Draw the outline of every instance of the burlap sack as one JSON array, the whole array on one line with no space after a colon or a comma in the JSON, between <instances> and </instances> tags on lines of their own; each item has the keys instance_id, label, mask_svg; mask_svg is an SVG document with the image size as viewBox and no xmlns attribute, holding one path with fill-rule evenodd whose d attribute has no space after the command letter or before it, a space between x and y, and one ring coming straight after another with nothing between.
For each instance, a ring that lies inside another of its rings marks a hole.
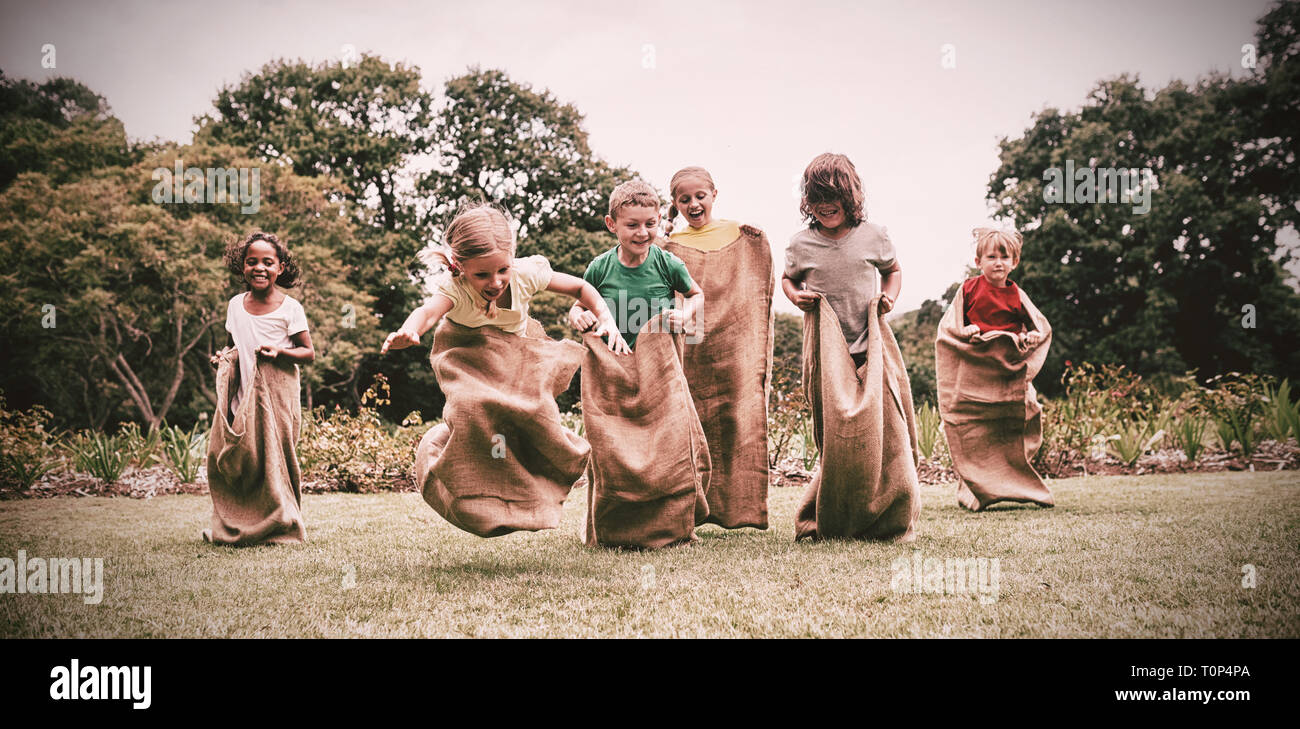
<instances>
[{"instance_id":1,"label":"burlap sack","mask_svg":"<svg viewBox=\"0 0 1300 729\"><path fill-rule=\"evenodd\" d=\"M559 525L562 506L573 485L580 477L589 454L587 441L562 426L555 397L567 387L582 360L584 348L576 342L549 340L537 322L530 320L526 336L513 335L491 326L468 328L445 319L436 328L430 359L435 376L446 398L442 423L428 431L417 446L415 476L426 502L453 525L481 537L496 537L515 531L549 529Z\"/></svg>"},{"instance_id":2,"label":"burlap sack","mask_svg":"<svg viewBox=\"0 0 1300 729\"><path fill-rule=\"evenodd\" d=\"M297 364L281 364L259 359L251 386L247 388L232 418L229 407L231 394L238 390L240 369L237 352L232 349L220 360L216 378L217 404L210 431L207 461L207 475L213 506L210 529L204 535L217 544L248 545L267 543L299 543L305 541L305 529L301 511L300 472L296 449L301 427L299 376Z\"/></svg>"},{"instance_id":3,"label":"burlap sack","mask_svg":"<svg viewBox=\"0 0 1300 729\"><path fill-rule=\"evenodd\" d=\"M765 235L753 237L742 234L739 239L718 250L705 252L669 241L663 247L681 258L705 296L698 323L700 338L688 337L684 347L684 371L714 460L708 493L709 521L727 528L753 527L768 528L767 495L769 482L767 427L767 408L772 366L773 336L772 299L774 284L771 248Z\"/></svg>"},{"instance_id":4,"label":"burlap sack","mask_svg":"<svg viewBox=\"0 0 1300 729\"><path fill-rule=\"evenodd\" d=\"M706 493L710 480L711 461L707 443L679 361L682 334L659 333L662 314L640 330L633 355L615 356L597 336L587 335L587 354L582 366L581 391L585 435L592 447L588 472L588 510L583 539L588 546L656 548L696 541L695 526L704 522L709 513Z\"/></svg>"},{"instance_id":5,"label":"burlap sack","mask_svg":"<svg viewBox=\"0 0 1300 729\"><path fill-rule=\"evenodd\" d=\"M1044 363L1051 341L1051 325L1021 289L1021 300L1038 330L1047 336L1034 348L1021 349L1016 335L1005 332L988 332L969 341L960 336L964 325L964 298L961 287L941 320L936 337L936 373L939 408L954 469L959 476L958 504L977 512L999 501L1027 502L1049 507L1054 505L1052 495L1030 462L1041 444L1041 411L1032 382Z\"/></svg>"},{"instance_id":6,"label":"burlap sack","mask_svg":"<svg viewBox=\"0 0 1300 729\"><path fill-rule=\"evenodd\" d=\"M914 539L914 525L920 509L917 469L919 454L909 379L896 341L879 308L880 295L871 301L866 363L856 371L834 311L823 297L817 312L805 313L803 355L803 384L813 411L814 435L820 451L818 470L806 492L796 518L796 539L847 538L908 542Z\"/></svg>"}]
</instances>

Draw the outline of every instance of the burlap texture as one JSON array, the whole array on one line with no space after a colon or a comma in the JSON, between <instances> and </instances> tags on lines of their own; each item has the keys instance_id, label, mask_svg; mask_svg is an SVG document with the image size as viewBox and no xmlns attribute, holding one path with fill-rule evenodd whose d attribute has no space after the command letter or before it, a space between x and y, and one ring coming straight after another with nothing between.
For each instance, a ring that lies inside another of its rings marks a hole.
<instances>
[{"instance_id":1,"label":"burlap texture","mask_svg":"<svg viewBox=\"0 0 1300 729\"><path fill-rule=\"evenodd\" d=\"M837 318L825 297L820 300L818 311L805 313L803 353L803 384L813 412L814 436L820 452L817 472L807 490L796 518L796 539L847 538L908 542L915 538L914 527L920 508L917 469L919 454L909 380L897 342L879 310L880 295L871 301L866 362L856 372Z\"/></svg>"},{"instance_id":2,"label":"burlap texture","mask_svg":"<svg viewBox=\"0 0 1300 729\"><path fill-rule=\"evenodd\" d=\"M659 333L662 316L648 322L640 331L633 355L615 356L595 335L587 335L587 354L582 367L581 387L584 434L592 446L588 472L588 509L583 538L587 545L652 549L696 541L695 526L704 522L710 512L706 496L711 477L709 448L680 364L681 334Z\"/></svg>"},{"instance_id":3,"label":"burlap texture","mask_svg":"<svg viewBox=\"0 0 1300 729\"><path fill-rule=\"evenodd\" d=\"M300 472L296 449L301 427L299 371L296 364L280 364L259 358L251 387L246 387L237 412L230 416L230 396L239 386L239 364L237 351L232 349L220 360L216 377L217 402L210 433L207 460L207 477L213 504L210 532L213 543L245 546L266 543L299 543L305 541L305 528L301 510Z\"/></svg>"},{"instance_id":4,"label":"burlap texture","mask_svg":"<svg viewBox=\"0 0 1300 729\"><path fill-rule=\"evenodd\" d=\"M771 248L765 235L741 237L721 249L705 252L669 241L663 247L681 258L705 296L698 323L699 338L688 337L684 346L684 371L714 462L707 495L710 512L708 521L729 528L753 527L768 528L767 497L769 482L767 426L768 393L771 379L773 342L773 269Z\"/></svg>"},{"instance_id":5,"label":"burlap texture","mask_svg":"<svg viewBox=\"0 0 1300 729\"><path fill-rule=\"evenodd\" d=\"M526 337L508 333L491 326L468 328L445 319L436 328L430 361L446 400L443 413L444 422L429 430L417 446L415 476L426 502L453 525L481 537L497 537L514 531L550 529L559 525L562 506L574 483L580 478L590 450L586 441L561 425L555 397L567 387L582 360L584 348L576 342L549 340L535 320L529 322Z\"/></svg>"},{"instance_id":6,"label":"burlap texture","mask_svg":"<svg viewBox=\"0 0 1300 729\"><path fill-rule=\"evenodd\" d=\"M1036 347L1021 349L1017 335L1006 332L987 332L969 341L962 337L964 297L959 286L954 300L942 318L936 336L936 375L939 406L953 467L959 477L958 503L976 512L1000 501L1025 502L1051 507L1055 501L1031 462L1042 441L1041 411L1032 382L1044 363L1051 341L1051 326L1021 288L1021 299L1037 330L1047 335Z\"/></svg>"}]
</instances>

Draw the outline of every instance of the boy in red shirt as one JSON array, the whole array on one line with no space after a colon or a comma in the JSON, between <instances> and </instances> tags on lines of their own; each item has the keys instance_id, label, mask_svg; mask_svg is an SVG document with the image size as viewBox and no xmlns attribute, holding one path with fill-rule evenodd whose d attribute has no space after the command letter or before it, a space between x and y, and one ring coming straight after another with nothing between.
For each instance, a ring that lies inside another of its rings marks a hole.
<instances>
[{"instance_id":1,"label":"boy in red shirt","mask_svg":"<svg viewBox=\"0 0 1300 729\"><path fill-rule=\"evenodd\" d=\"M1033 347L1043 340L1044 334L1033 329L1033 323L1021 300L1020 291L1014 283L1008 280L1009 274L1018 264L1023 241L1022 236L1013 230L1009 232L990 228L978 228L973 231L976 241L976 263L983 275L965 280L962 289L964 301L963 313L966 326L961 334L968 339L989 331L1005 331L1019 334L1022 347Z\"/></svg>"}]
</instances>

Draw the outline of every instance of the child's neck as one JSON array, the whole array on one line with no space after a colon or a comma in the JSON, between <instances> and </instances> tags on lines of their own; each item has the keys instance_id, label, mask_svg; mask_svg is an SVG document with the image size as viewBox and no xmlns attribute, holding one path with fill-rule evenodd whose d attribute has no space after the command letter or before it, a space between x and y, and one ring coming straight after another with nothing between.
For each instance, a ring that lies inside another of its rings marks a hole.
<instances>
[{"instance_id":1,"label":"child's neck","mask_svg":"<svg viewBox=\"0 0 1300 729\"><path fill-rule=\"evenodd\" d=\"M247 296L251 299L259 303L276 303L283 299L284 295L275 285L267 287L262 293L251 289L247 291Z\"/></svg>"},{"instance_id":2,"label":"child's neck","mask_svg":"<svg viewBox=\"0 0 1300 729\"><path fill-rule=\"evenodd\" d=\"M1009 283L1009 277L1004 277L999 284L995 282L986 275L981 274L985 280L987 284L994 287L1003 288L1007 287Z\"/></svg>"},{"instance_id":3,"label":"child's neck","mask_svg":"<svg viewBox=\"0 0 1300 729\"><path fill-rule=\"evenodd\" d=\"M635 268L640 266L648 259L649 251L649 246L643 255L637 257L624 246L619 245L617 254L619 262L623 265L630 268Z\"/></svg>"},{"instance_id":4,"label":"child's neck","mask_svg":"<svg viewBox=\"0 0 1300 729\"><path fill-rule=\"evenodd\" d=\"M852 228L846 224L834 229L827 228L823 226L820 229L821 233L828 238L834 240L838 240L844 237Z\"/></svg>"}]
</instances>

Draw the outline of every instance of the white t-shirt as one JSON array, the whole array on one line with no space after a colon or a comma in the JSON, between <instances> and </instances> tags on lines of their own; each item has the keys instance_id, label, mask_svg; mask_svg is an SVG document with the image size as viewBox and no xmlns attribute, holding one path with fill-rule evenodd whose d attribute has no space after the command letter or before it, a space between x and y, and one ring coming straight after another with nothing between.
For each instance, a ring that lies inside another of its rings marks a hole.
<instances>
[{"instance_id":1,"label":"white t-shirt","mask_svg":"<svg viewBox=\"0 0 1300 729\"><path fill-rule=\"evenodd\" d=\"M232 338L238 351L240 370L239 390L231 395L231 412L235 412L246 387L252 382L257 364L257 351L260 346L268 345L283 348L294 346L290 337L308 330L308 324L303 307L297 300L287 295L278 310L262 315L254 315L247 312L244 307L246 292L234 296L228 303L226 327Z\"/></svg>"}]
</instances>

